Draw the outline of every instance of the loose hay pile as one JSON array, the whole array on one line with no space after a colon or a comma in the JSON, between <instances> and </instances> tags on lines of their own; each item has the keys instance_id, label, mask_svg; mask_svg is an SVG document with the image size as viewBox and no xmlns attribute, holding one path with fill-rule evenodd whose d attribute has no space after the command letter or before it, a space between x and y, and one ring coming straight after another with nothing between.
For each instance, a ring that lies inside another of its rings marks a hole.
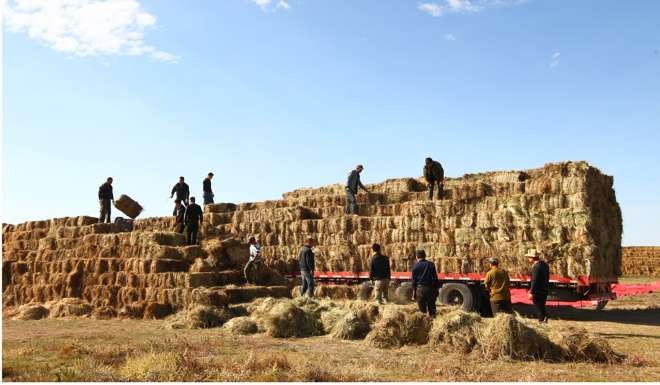
<instances>
[{"instance_id":1,"label":"loose hay pile","mask_svg":"<svg viewBox=\"0 0 660 385\"><path fill-rule=\"evenodd\" d=\"M561 349L550 341L547 335L539 328L535 328L527 325L514 315L508 314L499 314L493 319L488 321L485 328L481 332L479 336L479 342L484 356L490 359L508 358L518 360L529 360L533 359L552 360L558 360L561 356Z\"/></svg>"},{"instance_id":2,"label":"loose hay pile","mask_svg":"<svg viewBox=\"0 0 660 385\"><path fill-rule=\"evenodd\" d=\"M431 320L425 315L414 311L414 309L406 308L402 306L390 305L379 320L374 324L372 330L365 338L365 343L371 346L381 348L394 348L409 344L425 344L428 340L428 336L431 326Z\"/></svg>"},{"instance_id":3,"label":"loose hay pile","mask_svg":"<svg viewBox=\"0 0 660 385\"><path fill-rule=\"evenodd\" d=\"M449 347L453 349L458 349L460 352L467 353L471 352L476 345L480 327L482 327L482 319L478 314L461 310L456 310L439 317L433 324L430 334L430 344L435 348Z\"/></svg>"},{"instance_id":4,"label":"loose hay pile","mask_svg":"<svg viewBox=\"0 0 660 385\"><path fill-rule=\"evenodd\" d=\"M605 362L609 363L620 362L623 356L615 352L605 338L595 336L589 333L583 328L569 327L564 329L554 330L548 334L553 343L560 347L562 351L563 359L571 361Z\"/></svg>"},{"instance_id":5,"label":"loose hay pile","mask_svg":"<svg viewBox=\"0 0 660 385\"><path fill-rule=\"evenodd\" d=\"M258 332L258 327L256 322L249 317L243 316L230 319L225 323L223 327L228 330L233 334L238 335L245 335L254 334Z\"/></svg>"},{"instance_id":6,"label":"loose hay pile","mask_svg":"<svg viewBox=\"0 0 660 385\"><path fill-rule=\"evenodd\" d=\"M63 298L63 299L49 303L50 309L50 317L54 318L59 317L79 317L88 315L92 313L93 308L90 304L79 298Z\"/></svg>"},{"instance_id":7,"label":"loose hay pile","mask_svg":"<svg viewBox=\"0 0 660 385\"><path fill-rule=\"evenodd\" d=\"M514 315L498 314L494 319L483 319L478 315L457 310L436 318L430 333L430 343L435 349L446 350L458 350L464 353L479 352L484 358L496 360L497 359L562 361L614 362L621 359L620 355L616 354L605 339L591 335L585 329L565 328L539 325L534 321L526 320Z\"/></svg>"},{"instance_id":8,"label":"loose hay pile","mask_svg":"<svg viewBox=\"0 0 660 385\"><path fill-rule=\"evenodd\" d=\"M232 314L228 308L200 305L198 305L191 308L168 317L167 326L173 329L190 329L211 328L221 326L230 319L232 318Z\"/></svg>"},{"instance_id":9,"label":"loose hay pile","mask_svg":"<svg viewBox=\"0 0 660 385\"><path fill-rule=\"evenodd\" d=\"M370 326L368 320L363 316L367 313L360 314L356 311L349 310L340 318L336 322L332 328L330 334L335 338L347 340L363 339L370 330Z\"/></svg>"},{"instance_id":10,"label":"loose hay pile","mask_svg":"<svg viewBox=\"0 0 660 385\"><path fill-rule=\"evenodd\" d=\"M266 331L270 336L279 338L298 337L308 337L318 335L322 335L324 331L320 319L319 315L312 311L306 310L292 302L282 302L277 304L265 314L261 321Z\"/></svg>"},{"instance_id":11,"label":"loose hay pile","mask_svg":"<svg viewBox=\"0 0 660 385\"><path fill-rule=\"evenodd\" d=\"M17 310L17 314L13 316L13 319L18 320L36 320L48 317L50 311L45 307L39 304L26 304L21 306Z\"/></svg>"}]
</instances>

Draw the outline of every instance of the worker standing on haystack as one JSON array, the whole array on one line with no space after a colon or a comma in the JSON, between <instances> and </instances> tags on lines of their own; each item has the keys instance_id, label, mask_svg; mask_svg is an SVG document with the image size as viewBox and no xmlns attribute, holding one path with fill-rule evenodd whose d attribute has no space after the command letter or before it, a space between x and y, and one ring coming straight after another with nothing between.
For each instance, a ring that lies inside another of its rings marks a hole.
<instances>
[{"instance_id":1,"label":"worker standing on haystack","mask_svg":"<svg viewBox=\"0 0 660 385\"><path fill-rule=\"evenodd\" d=\"M493 315L494 316L501 312L511 314L513 313L510 290L510 279L507 271L499 268L499 261L496 257L489 260L490 264L490 269L486 275L484 282L484 284L490 295L490 304Z\"/></svg>"},{"instance_id":2,"label":"worker standing on haystack","mask_svg":"<svg viewBox=\"0 0 660 385\"><path fill-rule=\"evenodd\" d=\"M99 222L102 223L104 222L109 223L111 222L111 201L114 201L112 183L114 178L108 177L105 183L102 184L99 188L98 195L100 206L100 213Z\"/></svg>"},{"instance_id":3,"label":"worker standing on haystack","mask_svg":"<svg viewBox=\"0 0 660 385\"><path fill-rule=\"evenodd\" d=\"M442 166L438 161L435 161L429 157L425 159L425 165L423 169L423 174L428 184L428 199L431 200L433 199L433 193L436 183L438 188L437 193L437 199L442 199L443 194L444 176L444 170Z\"/></svg>"},{"instance_id":4,"label":"worker standing on haystack","mask_svg":"<svg viewBox=\"0 0 660 385\"><path fill-rule=\"evenodd\" d=\"M259 264L261 261L261 247L260 245L253 236L249 238L249 258L244 268L244 275L246 283L250 283L249 277L251 270L255 270L255 274L254 283L256 284L258 277Z\"/></svg>"},{"instance_id":5,"label":"worker standing on haystack","mask_svg":"<svg viewBox=\"0 0 660 385\"><path fill-rule=\"evenodd\" d=\"M186 209L183 205L180 200L176 199L175 202L175 207L173 215L175 216L175 231L178 233L183 234L185 229L185 217Z\"/></svg>"},{"instance_id":6,"label":"worker standing on haystack","mask_svg":"<svg viewBox=\"0 0 660 385\"><path fill-rule=\"evenodd\" d=\"M190 203L185 211L185 221L187 232L187 241L188 245L196 245L199 228L202 224L203 220L203 213L201 207L195 203L195 197L190 197Z\"/></svg>"},{"instance_id":7,"label":"worker standing on haystack","mask_svg":"<svg viewBox=\"0 0 660 385\"><path fill-rule=\"evenodd\" d=\"M346 203L345 214L357 214L357 199L358 189L361 188L366 192L369 193L365 186L361 183L360 174L364 169L362 165L357 165L355 169L350 172L348 176L345 188L346 192Z\"/></svg>"},{"instance_id":8,"label":"worker standing on haystack","mask_svg":"<svg viewBox=\"0 0 660 385\"><path fill-rule=\"evenodd\" d=\"M378 243L374 243L371 248L375 253L371 261L369 276L374 287L375 295L375 300L380 304L388 303L388 290L391 277L391 273L389 259L388 257L381 254L381 247Z\"/></svg>"},{"instance_id":9,"label":"worker standing on haystack","mask_svg":"<svg viewBox=\"0 0 660 385\"><path fill-rule=\"evenodd\" d=\"M537 250L530 250L526 255L528 261L532 264L529 296L537 310L539 323L547 323L547 319L546 302L549 290L549 266L546 262L541 260Z\"/></svg>"},{"instance_id":10,"label":"worker standing on haystack","mask_svg":"<svg viewBox=\"0 0 660 385\"><path fill-rule=\"evenodd\" d=\"M172 189L170 199L176 194L176 199L181 201L187 207L189 203L189 197L190 193L189 186L185 182L183 176L180 176L179 181Z\"/></svg>"},{"instance_id":11,"label":"worker standing on haystack","mask_svg":"<svg viewBox=\"0 0 660 385\"><path fill-rule=\"evenodd\" d=\"M413 267L412 274L413 300L417 301L419 309L422 313L428 313L431 318L435 318L436 312L436 300L438 296L438 279L436 269L434 263L426 260L426 255L424 250L417 250L416 255L417 261Z\"/></svg>"},{"instance_id":12,"label":"worker standing on haystack","mask_svg":"<svg viewBox=\"0 0 660 385\"><path fill-rule=\"evenodd\" d=\"M203 204L205 205L214 203L214 195L212 190L211 181L214 175L212 172L209 172L207 176L203 181Z\"/></svg>"},{"instance_id":13,"label":"worker standing on haystack","mask_svg":"<svg viewBox=\"0 0 660 385\"><path fill-rule=\"evenodd\" d=\"M304 296L306 292L309 297L313 297L314 289L315 256L312 248L316 241L312 238L307 238L306 242L301 248L299 254L299 262L301 274L301 296Z\"/></svg>"}]
</instances>

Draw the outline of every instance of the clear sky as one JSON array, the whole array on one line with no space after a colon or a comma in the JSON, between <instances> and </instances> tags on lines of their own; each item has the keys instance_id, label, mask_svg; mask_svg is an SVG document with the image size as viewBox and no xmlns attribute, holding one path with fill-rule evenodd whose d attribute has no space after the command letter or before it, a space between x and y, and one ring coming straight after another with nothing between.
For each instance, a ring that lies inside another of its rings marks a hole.
<instances>
[{"instance_id":1,"label":"clear sky","mask_svg":"<svg viewBox=\"0 0 660 385\"><path fill-rule=\"evenodd\" d=\"M201 197L201 182L208 171L214 171L216 201L244 202L279 198L281 193L296 188L342 182L355 163L364 163L363 182L378 182L387 178L420 175L424 156L441 160L449 177L490 170L534 168L553 161L586 160L615 178L615 187L624 218L624 245L660 245L660 1L440 0L415 1L337 0L223 0L219 1L131 0L25 0L4 2L2 222L12 222L75 215L98 215L97 187L109 176L114 176L115 197L125 192L146 206L145 216L170 215L169 191L180 175L186 176L194 195Z\"/></svg>"}]
</instances>

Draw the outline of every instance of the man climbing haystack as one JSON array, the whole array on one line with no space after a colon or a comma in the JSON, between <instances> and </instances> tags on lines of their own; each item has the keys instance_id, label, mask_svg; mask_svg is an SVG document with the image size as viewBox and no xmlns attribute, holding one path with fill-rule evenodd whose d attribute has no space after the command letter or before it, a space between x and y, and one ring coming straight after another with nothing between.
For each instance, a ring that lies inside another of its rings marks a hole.
<instances>
[{"instance_id":1,"label":"man climbing haystack","mask_svg":"<svg viewBox=\"0 0 660 385\"><path fill-rule=\"evenodd\" d=\"M250 237L248 243L249 241L249 258L244 268L244 275L246 283L250 283L250 272L254 269L254 280L255 281L251 282L256 284L258 277L259 264L260 264L262 256L261 253L261 245L257 242L255 237Z\"/></svg>"},{"instance_id":2,"label":"man climbing haystack","mask_svg":"<svg viewBox=\"0 0 660 385\"><path fill-rule=\"evenodd\" d=\"M355 169L350 172L348 176L345 188L346 192L346 208L345 210L346 214L357 214L357 199L358 189L362 188L365 192L370 193L362 183L361 184L360 175L364 168L362 165L357 165Z\"/></svg>"}]
</instances>

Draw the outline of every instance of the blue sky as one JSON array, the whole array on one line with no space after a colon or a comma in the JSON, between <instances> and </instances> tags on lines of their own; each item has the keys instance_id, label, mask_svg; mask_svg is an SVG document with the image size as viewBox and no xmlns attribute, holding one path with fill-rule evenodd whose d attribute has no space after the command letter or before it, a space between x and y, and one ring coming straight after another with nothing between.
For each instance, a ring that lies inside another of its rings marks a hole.
<instances>
[{"instance_id":1,"label":"blue sky","mask_svg":"<svg viewBox=\"0 0 660 385\"><path fill-rule=\"evenodd\" d=\"M615 178L615 187L624 218L624 245L660 245L660 22L660 2L459 0L414 1L228 0L217 1L123 0L112 1L76 0L77 7L60 8L73 0L48 0L45 7L10 0L4 13L3 112L3 223L62 216L98 214L97 189L107 176L115 177L115 195L127 193L145 205L145 216L170 215L169 191L179 175L186 176L194 195L201 196L201 182L207 171L215 171L216 201L245 202L279 198L281 193L296 188L341 182L356 163L364 163L363 182L378 182L387 178L420 175L424 156L441 160L449 177L490 170L534 168L555 160L586 160Z\"/></svg>"}]
</instances>

